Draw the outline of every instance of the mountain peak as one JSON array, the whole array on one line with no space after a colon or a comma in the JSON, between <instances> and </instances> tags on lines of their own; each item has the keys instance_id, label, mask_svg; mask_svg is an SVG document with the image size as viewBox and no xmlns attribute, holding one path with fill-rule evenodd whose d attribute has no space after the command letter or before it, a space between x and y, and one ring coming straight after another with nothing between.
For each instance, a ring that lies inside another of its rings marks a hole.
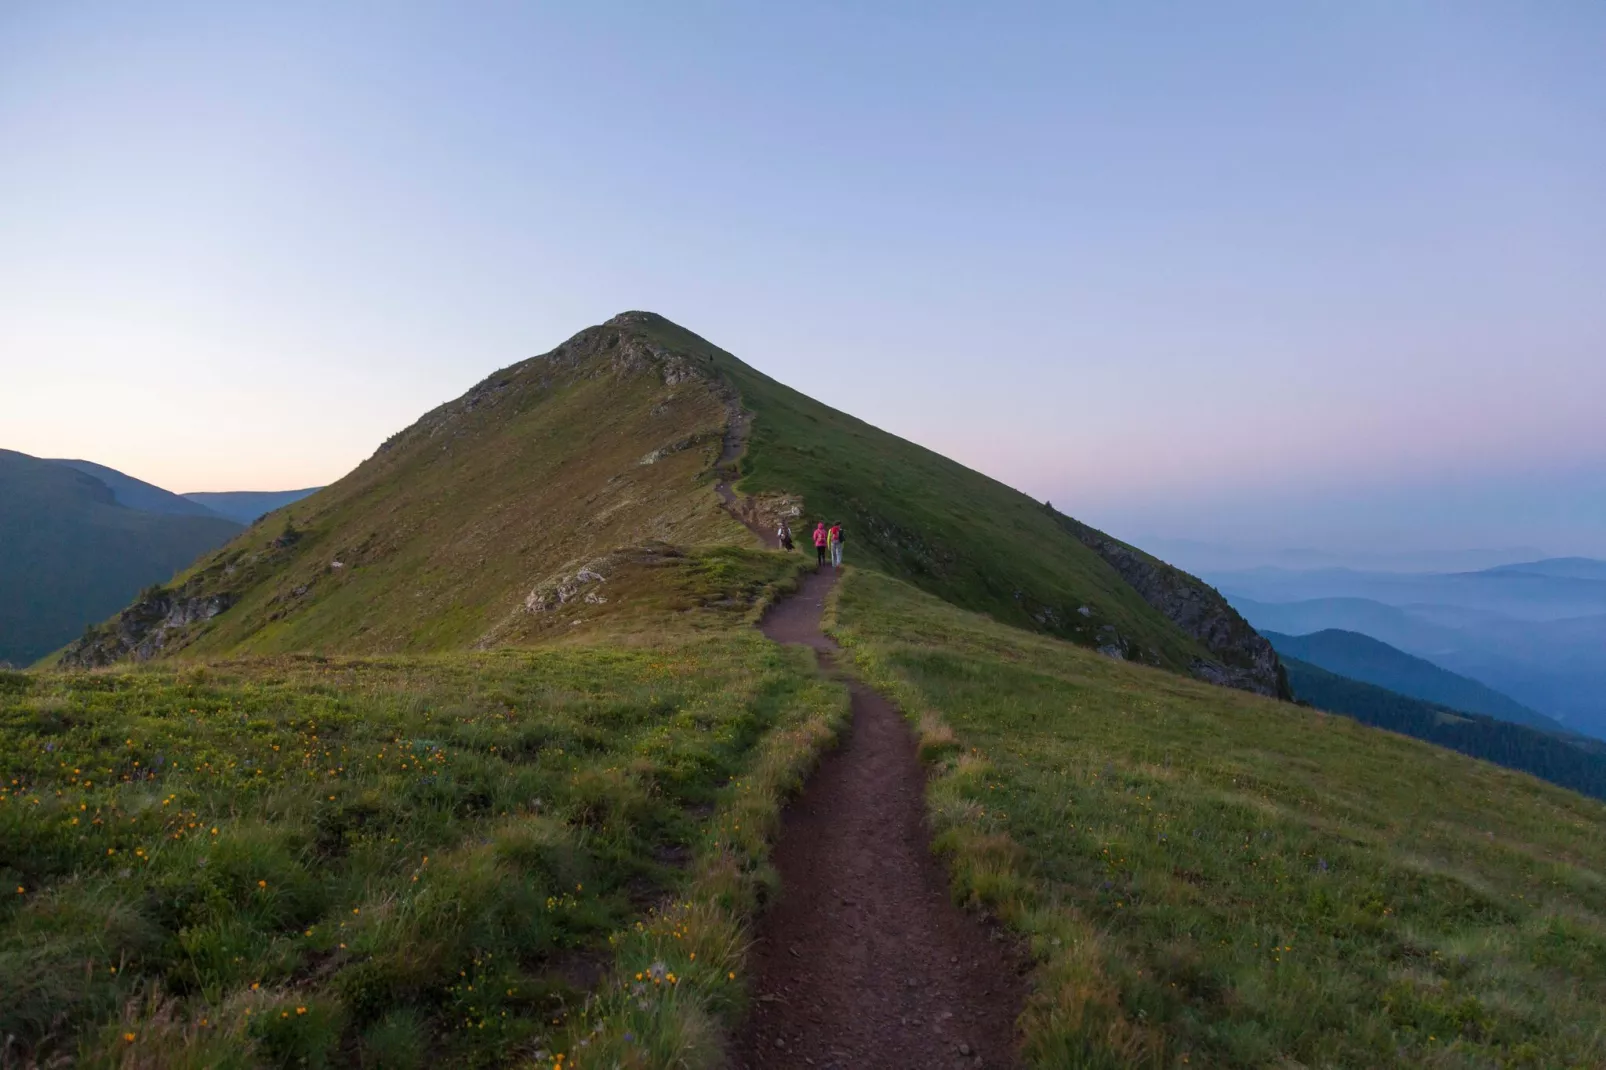
<instances>
[{"instance_id":1,"label":"mountain peak","mask_svg":"<svg viewBox=\"0 0 1606 1070\"><path fill-rule=\"evenodd\" d=\"M630 612L664 584L646 577L669 560L697 572L709 552L758 553L754 533L767 538L784 516L796 530L821 518L845 523L854 563L887 572L955 603L1130 660L1273 694L1285 692L1274 651L1203 583L1045 510L1015 489L808 398L657 313L632 309L580 331L549 352L499 370L397 434L352 473L200 562L172 587L68 651L69 664L100 664L119 657L324 649L360 652L478 648L543 640L601 616ZM749 591L695 603L733 605L756 595Z\"/></svg>"},{"instance_id":2,"label":"mountain peak","mask_svg":"<svg viewBox=\"0 0 1606 1070\"><path fill-rule=\"evenodd\" d=\"M615 315L603 323L603 327L624 327L631 326L648 328L666 326L684 330L660 313L644 310L626 310Z\"/></svg>"}]
</instances>

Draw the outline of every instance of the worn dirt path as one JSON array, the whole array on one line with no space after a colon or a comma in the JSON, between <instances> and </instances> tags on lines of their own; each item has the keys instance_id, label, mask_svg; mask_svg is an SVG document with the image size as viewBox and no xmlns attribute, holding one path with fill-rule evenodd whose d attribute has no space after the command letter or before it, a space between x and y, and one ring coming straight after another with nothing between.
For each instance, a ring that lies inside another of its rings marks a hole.
<instances>
[{"instance_id":1,"label":"worn dirt path","mask_svg":"<svg viewBox=\"0 0 1606 1070\"><path fill-rule=\"evenodd\" d=\"M752 502L737 495L730 483L737 477L738 463L744 451L751 428L752 416L741 409L739 403L731 403L728 412L727 425L722 442L722 452L715 468L719 478L714 487L727 512L751 531L766 548L780 549L780 541L774 527L758 521L751 507Z\"/></svg>"},{"instance_id":2,"label":"worn dirt path","mask_svg":"<svg viewBox=\"0 0 1606 1070\"><path fill-rule=\"evenodd\" d=\"M1025 993L1024 962L1011 940L951 903L946 873L930 852L923 803L924 778L912 733L895 708L875 691L851 680L853 725L840 746L826 757L799 798L788 808L774 858L782 889L761 920L752 956L755 981L753 1012L733 1048L733 1064L748 1070L854 1068L885 1070L1014 1066L1015 1024ZM828 668L836 645L819 630L825 597L836 578L827 568L809 576L800 592L775 606L765 617L762 630L774 641L812 645Z\"/></svg>"}]
</instances>

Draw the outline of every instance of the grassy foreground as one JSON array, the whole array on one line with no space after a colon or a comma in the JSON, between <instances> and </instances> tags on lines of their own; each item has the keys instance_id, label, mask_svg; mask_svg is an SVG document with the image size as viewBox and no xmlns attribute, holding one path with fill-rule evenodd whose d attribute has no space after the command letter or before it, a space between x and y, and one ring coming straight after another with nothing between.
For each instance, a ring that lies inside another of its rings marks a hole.
<instances>
[{"instance_id":1,"label":"grassy foreground","mask_svg":"<svg viewBox=\"0 0 1606 1070\"><path fill-rule=\"evenodd\" d=\"M1028 936L1041 963L1024 1021L1035 1066L1597 1067L1606 1065L1606 806L1527 777L1353 722L1128 665L967 614L882 575L852 571L840 589L833 626L860 670L919 720L923 754L938 767L929 796L940 849L949 855L958 889Z\"/></svg>"},{"instance_id":2,"label":"grassy foreground","mask_svg":"<svg viewBox=\"0 0 1606 1070\"><path fill-rule=\"evenodd\" d=\"M767 876L766 844L782 795L799 781L847 708L842 688L819 680L804 654L779 649L744 629L671 643L594 645L419 658L278 657L129 671L0 675L0 991L0 1066L75 1058L79 1065L119 1067L657 1065L711 1060L719 1017L739 1001L742 924Z\"/></svg>"}]
</instances>

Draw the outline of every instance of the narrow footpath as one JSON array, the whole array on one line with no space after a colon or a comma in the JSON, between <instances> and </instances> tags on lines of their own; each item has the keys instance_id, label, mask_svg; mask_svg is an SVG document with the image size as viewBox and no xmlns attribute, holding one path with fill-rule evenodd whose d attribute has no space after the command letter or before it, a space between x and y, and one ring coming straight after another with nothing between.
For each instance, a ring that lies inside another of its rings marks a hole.
<instances>
[{"instance_id":1,"label":"narrow footpath","mask_svg":"<svg viewBox=\"0 0 1606 1070\"><path fill-rule=\"evenodd\" d=\"M714 488L724 507L731 516L750 530L767 549L780 549L779 539L775 530L769 525L760 523L752 511L750 501L737 495L731 484L737 477L738 463L746 447L746 442L751 429L751 416L742 410L738 404L732 403L728 412L727 423L722 442L722 451L715 469L719 477Z\"/></svg>"},{"instance_id":2,"label":"narrow footpath","mask_svg":"<svg viewBox=\"0 0 1606 1070\"><path fill-rule=\"evenodd\" d=\"M929 851L930 836L924 820L924 777L911 731L892 704L867 686L847 679L852 695L852 726L840 745L827 756L786 815L774 858L781 880L781 892L762 917L753 951L754 1001L745 1032L733 1045L733 1064L746 1070L858 1068L885 1070L1015 1066L1015 1022L1025 995L1024 962L1012 941L951 903L946 872ZM820 631L823 606L836 574L827 568L809 576L800 592L775 606L763 619L763 632L775 642L811 645L829 671L836 644Z\"/></svg>"}]
</instances>

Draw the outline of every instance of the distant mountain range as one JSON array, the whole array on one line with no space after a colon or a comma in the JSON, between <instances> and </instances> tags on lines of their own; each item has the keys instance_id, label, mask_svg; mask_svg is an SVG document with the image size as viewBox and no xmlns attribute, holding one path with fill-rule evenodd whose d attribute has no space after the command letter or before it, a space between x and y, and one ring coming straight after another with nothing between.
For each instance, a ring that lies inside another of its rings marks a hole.
<instances>
[{"instance_id":1,"label":"distant mountain range","mask_svg":"<svg viewBox=\"0 0 1606 1070\"><path fill-rule=\"evenodd\" d=\"M147 586L168 579L205 552L227 541L257 517L241 507L230 511L168 491L92 461L44 459L0 449L0 654L0 662L25 666L81 634L85 627L114 613ZM277 508L270 500L309 491L243 495L260 499L266 508Z\"/></svg>"},{"instance_id":2,"label":"distant mountain range","mask_svg":"<svg viewBox=\"0 0 1606 1070\"><path fill-rule=\"evenodd\" d=\"M1227 595L1269 602L1287 602L1329 598L1364 598L1394 606L1449 606L1535 622L1606 613L1606 576L1582 575L1596 565L1606 570L1606 563L1568 557L1472 572L1438 573L1384 573L1343 569L1293 570L1266 568L1212 574L1206 577Z\"/></svg>"},{"instance_id":3,"label":"distant mountain range","mask_svg":"<svg viewBox=\"0 0 1606 1070\"><path fill-rule=\"evenodd\" d=\"M222 515L203 504L127 475L119 471L90 461L71 459L61 459L50 462L63 465L85 474L105 485L109 489L116 504L135 511L178 516L217 516Z\"/></svg>"},{"instance_id":4,"label":"distant mountain range","mask_svg":"<svg viewBox=\"0 0 1606 1070\"><path fill-rule=\"evenodd\" d=\"M197 492L176 494L100 464L83 460L62 459L53 461L89 475L104 484L110 489L117 504L134 510L161 514L222 517L248 526L261 516L314 493L321 487L284 491Z\"/></svg>"},{"instance_id":5,"label":"distant mountain range","mask_svg":"<svg viewBox=\"0 0 1606 1070\"><path fill-rule=\"evenodd\" d=\"M1487 571L1495 573L1513 573L1563 578L1606 581L1606 561L1580 557L1567 557L1497 566Z\"/></svg>"},{"instance_id":6,"label":"distant mountain range","mask_svg":"<svg viewBox=\"0 0 1606 1070\"><path fill-rule=\"evenodd\" d=\"M1329 629L1298 637L1271 631L1262 632L1281 656L1307 662L1332 673L1455 710L1484 715L1558 734L1568 734L1568 730L1559 722L1525 706L1507 696L1472 679L1451 672L1366 635L1338 629Z\"/></svg>"},{"instance_id":7,"label":"distant mountain range","mask_svg":"<svg viewBox=\"0 0 1606 1070\"><path fill-rule=\"evenodd\" d=\"M1365 635L1486 686L1576 731L1606 739L1606 562L1585 558L1559 558L1506 564L1477 572L1390 574L1339 569L1302 571L1262 568L1206 576L1257 629L1298 637L1334 629Z\"/></svg>"},{"instance_id":8,"label":"distant mountain range","mask_svg":"<svg viewBox=\"0 0 1606 1070\"><path fill-rule=\"evenodd\" d=\"M315 487L289 491L251 492L196 492L184 494L182 498L239 523L249 525L261 516L306 497L322 488Z\"/></svg>"},{"instance_id":9,"label":"distant mountain range","mask_svg":"<svg viewBox=\"0 0 1606 1070\"><path fill-rule=\"evenodd\" d=\"M1181 568L1200 575L1249 570L1265 567L1302 571L1339 568L1378 572L1437 573L1474 571L1523 562L1533 562L1549 556L1536 547L1442 550L1392 550L1385 548L1347 552L1301 548L1256 549L1182 538L1150 537L1137 540L1152 552Z\"/></svg>"}]
</instances>

